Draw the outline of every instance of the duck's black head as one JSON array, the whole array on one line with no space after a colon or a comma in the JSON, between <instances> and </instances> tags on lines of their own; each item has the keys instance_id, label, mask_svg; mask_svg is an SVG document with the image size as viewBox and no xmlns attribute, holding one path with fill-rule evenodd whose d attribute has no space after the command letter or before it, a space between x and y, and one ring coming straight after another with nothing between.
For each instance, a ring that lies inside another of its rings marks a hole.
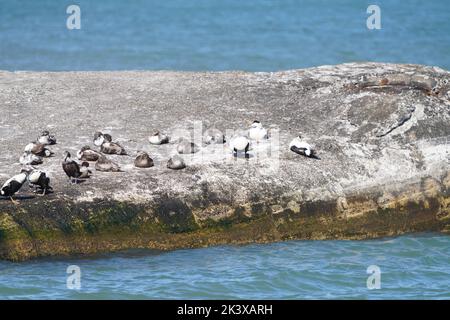
<instances>
[{"instance_id":1,"label":"duck's black head","mask_svg":"<svg viewBox=\"0 0 450 320\"><path fill-rule=\"evenodd\" d=\"M83 146L80 150L82 152L88 150L90 150L91 149L89 145L85 145L87 146Z\"/></svg>"},{"instance_id":2,"label":"duck's black head","mask_svg":"<svg viewBox=\"0 0 450 320\"><path fill-rule=\"evenodd\" d=\"M105 140L105 141L110 142L112 142L112 136L109 134L103 134L103 136Z\"/></svg>"},{"instance_id":3,"label":"duck's black head","mask_svg":"<svg viewBox=\"0 0 450 320\"><path fill-rule=\"evenodd\" d=\"M260 123L260 121L256 120L254 120L253 123Z\"/></svg>"},{"instance_id":4,"label":"duck's black head","mask_svg":"<svg viewBox=\"0 0 450 320\"><path fill-rule=\"evenodd\" d=\"M65 151L63 155L64 160L70 159L71 157L71 156L70 152L66 151Z\"/></svg>"},{"instance_id":5,"label":"duck's black head","mask_svg":"<svg viewBox=\"0 0 450 320\"><path fill-rule=\"evenodd\" d=\"M81 166L85 167L89 167L89 163L85 161L84 160L81 164Z\"/></svg>"}]
</instances>

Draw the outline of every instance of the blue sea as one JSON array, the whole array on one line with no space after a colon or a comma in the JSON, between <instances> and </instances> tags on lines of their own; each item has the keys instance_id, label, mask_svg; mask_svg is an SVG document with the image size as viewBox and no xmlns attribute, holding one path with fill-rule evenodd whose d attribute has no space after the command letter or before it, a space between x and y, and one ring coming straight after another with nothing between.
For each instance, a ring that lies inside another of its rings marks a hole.
<instances>
[{"instance_id":1,"label":"blue sea","mask_svg":"<svg viewBox=\"0 0 450 320\"><path fill-rule=\"evenodd\" d=\"M0 70L30 70L45 71L82 70L165 70L220 71L224 70L273 71L357 61L370 61L425 64L450 69L450 0L375 1L335 0L123 0L0 0ZM225 298L275 299L450 299L450 236L434 234L421 234L366 241L296 241L259 245L227 246L167 252L131 251L86 258L66 259L42 259L19 263L0 261L0 299L117 299L166 298L207 299ZM381 30L369 30L366 25L367 7L373 3L381 9ZM67 7L73 4L80 6L81 29L67 29ZM79 267L81 289L67 288L67 268L71 265ZM369 266L377 266L380 289L369 289L367 283Z\"/></svg>"},{"instance_id":2,"label":"blue sea","mask_svg":"<svg viewBox=\"0 0 450 320\"><path fill-rule=\"evenodd\" d=\"M0 262L0 299L240 299L450 299L450 236L434 234L417 234L392 238L363 241L295 241L256 245L236 246L225 246L164 252L136 250L87 258L39 260L18 263ZM370 266L378 266L379 286L374 288L374 283L366 280L375 274L366 272ZM74 275L72 269L67 270L69 266L79 267L78 290L71 281L67 287L67 279Z\"/></svg>"},{"instance_id":3,"label":"blue sea","mask_svg":"<svg viewBox=\"0 0 450 320\"><path fill-rule=\"evenodd\" d=\"M439 66L450 70L450 0L376 0L147 0L0 0L0 70L122 70L127 69L162 70L227 70L272 71L355 61L369 61L414 63ZM66 25L67 17L66 8L74 3L80 7L81 29L68 30ZM381 30L369 30L365 23L370 15L366 11L370 4L378 5L381 11Z\"/></svg>"}]
</instances>

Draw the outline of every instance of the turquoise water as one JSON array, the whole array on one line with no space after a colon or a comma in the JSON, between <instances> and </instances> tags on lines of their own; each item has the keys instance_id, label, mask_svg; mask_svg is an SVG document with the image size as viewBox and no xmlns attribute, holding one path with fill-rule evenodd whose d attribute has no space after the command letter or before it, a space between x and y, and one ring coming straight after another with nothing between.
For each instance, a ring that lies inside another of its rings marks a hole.
<instances>
[{"instance_id":1,"label":"turquoise water","mask_svg":"<svg viewBox=\"0 0 450 320\"><path fill-rule=\"evenodd\" d=\"M86 259L42 260L20 263L0 262L0 298L41 298L58 299L62 298L93 299L145 299L149 298L220 299L245 298L252 299L389 299L450 299L450 236L434 234L420 234L394 238L363 241L296 241L259 245L227 246L166 252L132 251ZM66 288L66 270L69 265L78 265L81 271L81 290L71 290ZM380 289L368 290L366 283L368 275L365 270L371 265L377 265L381 270Z\"/></svg>"},{"instance_id":2,"label":"turquoise water","mask_svg":"<svg viewBox=\"0 0 450 320\"><path fill-rule=\"evenodd\" d=\"M359 0L167 0L115 0L101 1L79 0L75 1L59 0L1 0L0 5L0 69L13 70L117 70L121 69L228 70L272 71L354 61L370 61L416 63L440 66L450 70L450 0L410 0L406 1L384 0L371 1ZM81 30L68 30L66 26L66 8L75 2L81 9ZM381 9L381 30L368 30L366 26L368 4L378 4Z\"/></svg>"}]
</instances>

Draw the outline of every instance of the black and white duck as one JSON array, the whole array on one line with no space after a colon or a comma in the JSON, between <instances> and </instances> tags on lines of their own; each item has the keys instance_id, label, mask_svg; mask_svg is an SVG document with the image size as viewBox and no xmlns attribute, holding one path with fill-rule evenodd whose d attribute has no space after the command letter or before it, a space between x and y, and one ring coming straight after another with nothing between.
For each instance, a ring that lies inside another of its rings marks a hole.
<instances>
[{"instance_id":1,"label":"black and white duck","mask_svg":"<svg viewBox=\"0 0 450 320\"><path fill-rule=\"evenodd\" d=\"M45 171L40 170L34 168L30 169L23 169L23 171L27 173L27 179L31 188L34 187L36 193L39 188L43 192L39 195L44 195L49 192L53 192L53 188L50 185L50 179Z\"/></svg>"},{"instance_id":2,"label":"black and white duck","mask_svg":"<svg viewBox=\"0 0 450 320\"><path fill-rule=\"evenodd\" d=\"M243 135L236 135L231 139L230 144L229 144L232 151L233 151L233 155L237 156L238 154L243 152L246 157L248 156L248 152L250 147L250 141Z\"/></svg>"},{"instance_id":3,"label":"black and white duck","mask_svg":"<svg viewBox=\"0 0 450 320\"><path fill-rule=\"evenodd\" d=\"M15 204L19 203L13 199L13 196L21 189L23 185L27 180L27 173L22 171L21 173L14 176L7 180L2 186L0 190L0 195L4 197L9 197L11 201Z\"/></svg>"},{"instance_id":4,"label":"black and white duck","mask_svg":"<svg viewBox=\"0 0 450 320\"><path fill-rule=\"evenodd\" d=\"M100 146L105 142L112 142L112 136L108 134L103 134L102 132L96 131L98 132L95 132L93 141L95 146Z\"/></svg>"},{"instance_id":5,"label":"black and white duck","mask_svg":"<svg viewBox=\"0 0 450 320\"><path fill-rule=\"evenodd\" d=\"M148 139L151 144L158 145L169 143L170 138L169 137L169 136L158 131L155 131Z\"/></svg>"},{"instance_id":6,"label":"black and white duck","mask_svg":"<svg viewBox=\"0 0 450 320\"><path fill-rule=\"evenodd\" d=\"M295 138L290 142L289 147L291 151L309 158L320 159L317 155L316 152L311 145L302 139L301 135L299 135L299 136Z\"/></svg>"},{"instance_id":7,"label":"black and white duck","mask_svg":"<svg viewBox=\"0 0 450 320\"><path fill-rule=\"evenodd\" d=\"M267 129L264 128L260 121L255 120L252 124L248 132L248 135L251 140L254 140L258 142L268 138L268 133Z\"/></svg>"},{"instance_id":8,"label":"black and white duck","mask_svg":"<svg viewBox=\"0 0 450 320\"><path fill-rule=\"evenodd\" d=\"M45 129L37 139L37 142L42 144L45 145L52 145L56 144L56 139L54 135L50 135L50 132L46 130Z\"/></svg>"}]
</instances>

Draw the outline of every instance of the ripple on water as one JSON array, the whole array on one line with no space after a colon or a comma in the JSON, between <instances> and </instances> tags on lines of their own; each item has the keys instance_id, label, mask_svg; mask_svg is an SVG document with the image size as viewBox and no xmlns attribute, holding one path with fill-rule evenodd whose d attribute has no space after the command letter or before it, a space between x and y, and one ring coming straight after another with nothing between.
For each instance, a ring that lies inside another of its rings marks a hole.
<instances>
[{"instance_id":1,"label":"ripple on water","mask_svg":"<svg viewBox=\"0 0 450 320\"><path fill-rule=\"evenodd\" d=\"M177 298L198 299L331 299L448 299L450 295L450 236L435 234L420 234L387 239L360 241L295 241L243 246L226 246L166 252L158 252L146 250L135 250L89 258L38 260L22 263L0 262L0 298L53 299L163 299ZM66 267L73 264L80 266L82 273L82 289L78 291L66 289ZM367 267L374 264L381 268L381 290L370 290L366 289Z\"/></svg>"}]
</instances>

